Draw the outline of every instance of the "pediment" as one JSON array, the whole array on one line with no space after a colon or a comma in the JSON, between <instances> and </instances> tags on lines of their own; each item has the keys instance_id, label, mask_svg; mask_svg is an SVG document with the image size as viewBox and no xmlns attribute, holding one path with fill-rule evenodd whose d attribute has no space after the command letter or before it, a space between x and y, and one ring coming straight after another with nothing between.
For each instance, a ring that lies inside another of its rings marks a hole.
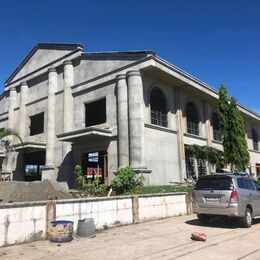
<instances>
[{"instance_id":1,"label":"pediment","mask_svg":"<svg viewBox=\"0 0 260 260\"><path fill-rule=\"evenodd\" d=\"M5 84L9 84L26 76L26 75L30 74L39 69L55 61L60 59L65 56L78 49L78 48L82 48L82 46L78 44L64 44L38 43L25 58L6 81Z\"/></svg>"}]
</instances>

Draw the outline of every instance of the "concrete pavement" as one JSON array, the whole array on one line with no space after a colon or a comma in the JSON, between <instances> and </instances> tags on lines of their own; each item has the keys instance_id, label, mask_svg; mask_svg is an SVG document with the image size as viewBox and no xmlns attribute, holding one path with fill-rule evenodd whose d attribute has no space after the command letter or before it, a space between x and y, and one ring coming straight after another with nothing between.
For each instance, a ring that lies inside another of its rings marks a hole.
<instances>
[{"instance_id":1,"label":"concrete pavement","mask_svg":"<svg viewBox=\"0 0 260 260\"><path fill-rule=\"evenodd\" d=\"M23 259L29 260L36 259L44 259L53 260L60 259L65 260L69 259L74 260L81 259L134 259L138 260L163 259L196 259L200 260L207 259L223 259L227 260L236 259L260 259L260 221L256 221L251 229L240 228L239 223L235 220L213 220L209 226L200 226L195 215L190 215L166 219L110 229L101 232L94 238L75 238L71 243L57 244L46 241L40 241L27 244L13 246L0 249L0 259L6 260ZM208 237L206 242L191 241L190 234L194 231L202 231L207 233Z\"/></svg>"}]
</instances>

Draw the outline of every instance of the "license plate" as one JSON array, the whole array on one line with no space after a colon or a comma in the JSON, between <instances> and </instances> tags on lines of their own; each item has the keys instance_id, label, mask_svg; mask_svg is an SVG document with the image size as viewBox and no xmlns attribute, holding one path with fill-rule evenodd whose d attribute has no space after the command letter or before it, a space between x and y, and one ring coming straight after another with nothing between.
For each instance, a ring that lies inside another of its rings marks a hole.
<instances>
[{"instance_id":1,"label":"license plate","mask_svg":"<svg viewBox=\"0 0 260 260\"><path fill-rule=\"evenodd\" d=\"M204 196L205 200L208 201L216 202L220 201L220 197L212 197Z\"/></svg>"}]
</instances>

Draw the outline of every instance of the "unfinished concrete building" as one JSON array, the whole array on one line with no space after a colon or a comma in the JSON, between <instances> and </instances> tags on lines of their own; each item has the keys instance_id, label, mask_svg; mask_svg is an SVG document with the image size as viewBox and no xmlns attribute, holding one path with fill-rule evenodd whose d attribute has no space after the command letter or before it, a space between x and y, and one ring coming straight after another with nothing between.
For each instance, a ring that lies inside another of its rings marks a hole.
<instances>
[{"instance_id":1,"label":"unfinished concrete building","mask_svg":"<svg viewBox=\"0 0 260 260\"><path fill-rule=\"evenodd\" d=\"M207 173L208 169L204 161L185 161L184 144L208 145L222 150L221 138L217 120L218 92L213 88L157 56L153 51L99 52L84 52L81 44L54 44L38 43L14 71L6 81L4 90L0 97L0 128L14 128L21 134L23 145L13 139L15 151L6 159L3 148L0 154L3 171L11 171L13 180L37 180L50 179L67 182L69 186L73 186L74 178L73 168L77 164L81 165L84 173L91 179L94 173L108 185L113 177L113 173L119 166L130 165L144 176L146 185L167 184L183 180L187 175L186 169L193 168L197 175ZM240 109L246 122L248 143L251 159L250 166L253 174L259 173L260 159L259 143L260 121L259 114L241 105Z\"/></svg>"}]
</instances>

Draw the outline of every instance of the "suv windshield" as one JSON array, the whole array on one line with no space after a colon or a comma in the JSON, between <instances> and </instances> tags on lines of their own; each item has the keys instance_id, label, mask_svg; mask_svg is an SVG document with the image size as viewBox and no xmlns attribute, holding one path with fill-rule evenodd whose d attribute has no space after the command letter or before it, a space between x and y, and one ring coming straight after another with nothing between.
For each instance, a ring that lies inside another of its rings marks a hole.
<instances>
[{"instance_id":1,"label":"suv windshield","mask_svg":"<svg viewBox=\"0 0 260 260\"><path fill-rule=\"evenodd\" d=\"M199 179L197 183L196 182L195 190L202 190L206 189L219 190L230 190L233 188L232 179L228 177L212 177L210 178L205 178Z\"/></svg>"}]
</instances>

